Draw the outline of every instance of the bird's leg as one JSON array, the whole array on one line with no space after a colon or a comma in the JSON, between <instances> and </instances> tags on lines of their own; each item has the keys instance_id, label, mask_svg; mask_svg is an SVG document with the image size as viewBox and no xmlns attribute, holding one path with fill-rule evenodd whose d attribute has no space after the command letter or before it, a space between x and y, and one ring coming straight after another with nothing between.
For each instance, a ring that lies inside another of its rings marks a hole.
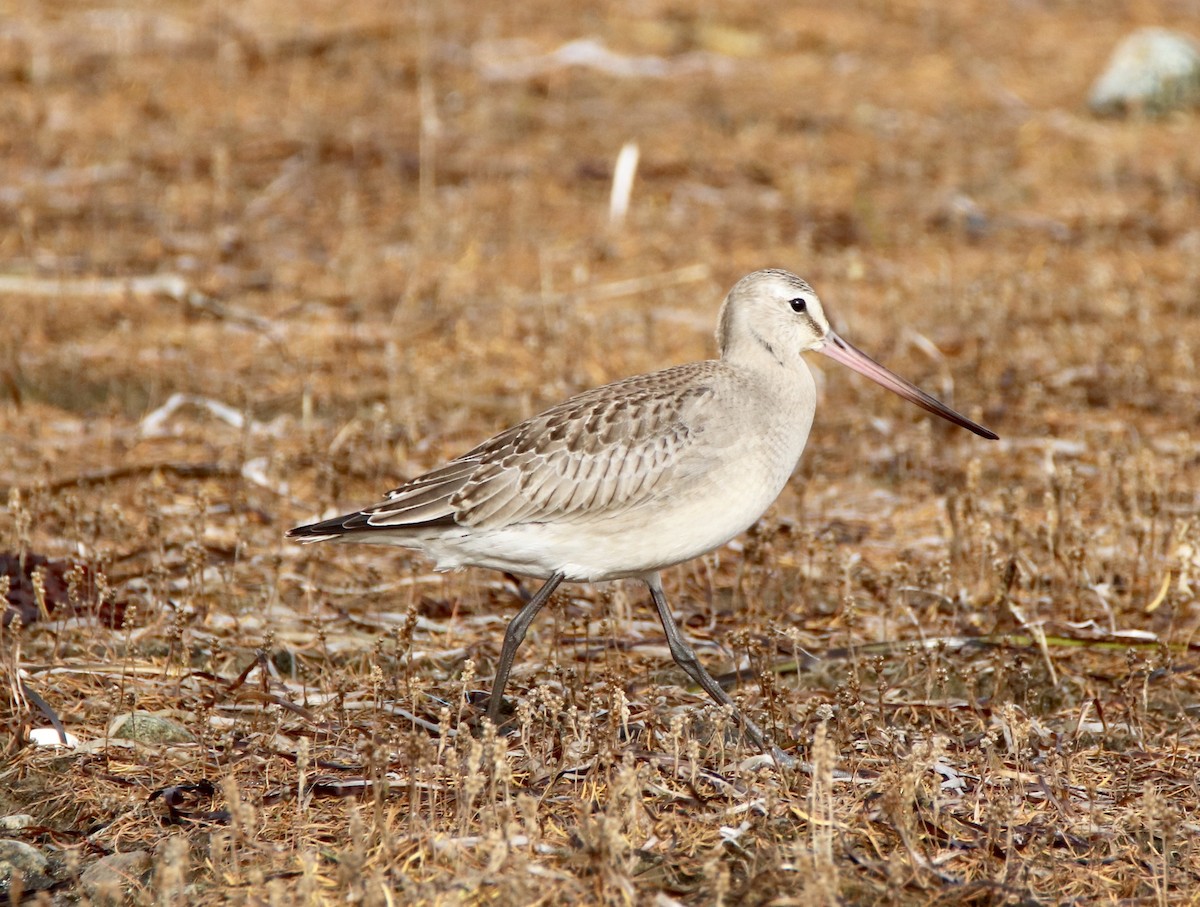
<instances>
[{"instance_id":1,"label":"bird's leg","mask_svg":"<svg viewBox=\"0 0 1200 907\"><path fill-rule=\"evenodd\" d=\"M659 575L655 573L644 579L650 591L666 636L670 652L676 663L717 703L730 708L735 719L741 726L747 738L763 752L769 752L779 764L790 766L796 761L776 746L755 723L741 712L731 698L719 684L704 668L693 649L681 633L670 610L663 591Z\"/></svg>"},{"instance_id":2,"label":"bird's leg","mask_svg":"<svg viewBox=\"0 0 1200 907\"><path fill-rule=\"evenodd\" d=\"M493 725L499 725L499 715L503 700L503 695L515 655L526 634L529 627L540 611L548 601L551 595L565 577L560 571L550 576L542 586L509 623L506 630L499 661L486 714Z\"/></svg>"},{"instance_id":3,"label":"bird's leg","mask_svg":"<svg viewBox=\"0 0 1200 907\"><path fill-rule=\"evenodd\" d=\"M527 590L519 577L511 572L505 571L503 574L505 578L511 582L518 596L523 604L529 602L531 598L531 593Z\"/></svg>"}]
</instances>

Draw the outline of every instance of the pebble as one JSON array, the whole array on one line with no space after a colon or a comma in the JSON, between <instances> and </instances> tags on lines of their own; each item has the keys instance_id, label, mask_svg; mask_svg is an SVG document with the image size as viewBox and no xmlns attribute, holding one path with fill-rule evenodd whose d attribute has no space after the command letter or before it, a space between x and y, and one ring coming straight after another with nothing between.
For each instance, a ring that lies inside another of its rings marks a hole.
<instances>
[{"instance_id":1,"label":"pebble","mask_svg":"<svg viewBox=\"0 0 1200 907\"><path fill-rule=\"evenodd\" d=\"M1200 104L1200 44L1187 35L1159 28L1144 28L1129 34L1115 49L1104 72L1094 84L1089 97L1089 107L1098 115L1123 115L1133 112L1159 114Z\"/></svg>"},{"instance_id":2,"label":"pebble","mask_svg":"<svg viewBox=\"0 0 1200 907\"><path fill-rule=\"evenodd\" d=\"M80 876L80 885L95 905L121 904L128 894L146 884L152 867L152 857L147 851L138 850L105 856L88 866Z\"/></svg>"},{"instance_id":3,"label":"pebble","mask_svg":"<svg viewBox=\"0 0 1200 907\"><path fill-rule=\"evenodd\" d=\"M142 743L157 744L194 742L196 738L187 728L175 721L149 712L132 712L117 717L111 724L108 737L133 740Z\"/></svg>"},{"instance_id":4,"label":"pebble","mask_svg":"<svg viewBox=\"0 0 1200 907\"><path fill-rule=\"evenodd\" d=\"M0 896L7 902L13 892L18 891L28 892L47 888L54 884L48 860L39 850L23 842L9 839L0 839Z\"/></svg>"}]
</instances>

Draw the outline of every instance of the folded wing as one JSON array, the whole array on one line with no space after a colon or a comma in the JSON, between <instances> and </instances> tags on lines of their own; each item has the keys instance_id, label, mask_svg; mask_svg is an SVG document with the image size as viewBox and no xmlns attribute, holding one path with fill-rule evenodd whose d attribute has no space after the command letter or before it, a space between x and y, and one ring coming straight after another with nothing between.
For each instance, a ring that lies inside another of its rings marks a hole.
<instances>
[{"instance_id":1,"label":"folded wing","mask_svg":"<svg viewBox=\"0 0 1200 907\"><path fill-rule=\"evenodd\" d=\"M589 519L651 503L680 469L688 469L702 420L697 418L712 392L703 380L716 363L700 361L647 376L631 378L578 395L498 435L456 459L391 491L383 501L361 511L293 530L290 536L313 540L366 532L416 535L451 527L488 528L549 520L564 522L585 514Z\"/></svg>"}]
</instances>

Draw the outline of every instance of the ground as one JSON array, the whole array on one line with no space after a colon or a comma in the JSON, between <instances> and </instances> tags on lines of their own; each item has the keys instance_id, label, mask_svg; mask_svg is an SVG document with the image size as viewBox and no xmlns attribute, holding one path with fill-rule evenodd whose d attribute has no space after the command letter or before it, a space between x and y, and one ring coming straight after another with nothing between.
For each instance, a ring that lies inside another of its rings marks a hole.
<instances>
[{"instance_id":1,"label":"ground","mask_svg":"<svg viewBox=\"0 0 1200 907\"><path fill-rule=\"evenodd\" d=\"M0 17L0 549L22 617L0 632L0 814L32 817L14 836L52 858L57 887L26 898L65 904L90 891L76 876L111 853L151 853L150 875L127 874L133 904L406 904L1194 903L1200 874L1199 459L1200 121L1195 113L1099 120L1086 111L1087 90L1119 38L1139 25L1195 26L1192 3L729 3L280 2L44 2L6 3ZM358 505L575 390L712 353L716 306L738 276L769 265L808 277L844 337L1001 435L994 444L942 423L834 364L814 361L821 397L807 452L790 486L756 528L728 547L666 573L666 591L705 663L802 764L790 771L763 762L673 664L640 585L566 586L529 634L509 689L516 711L504 733L469 733L518 600L514 581L482 570L438 575L420 557L376 547L296 546L283 538L290 526ZM108 736L116 718L134 710L173 719L178 735L162 743ZM609 218L612 164L627 141L641 152L627 216ZM26 742L54 717L81 745L70 751Z\"/></svg>"}]
</instances>

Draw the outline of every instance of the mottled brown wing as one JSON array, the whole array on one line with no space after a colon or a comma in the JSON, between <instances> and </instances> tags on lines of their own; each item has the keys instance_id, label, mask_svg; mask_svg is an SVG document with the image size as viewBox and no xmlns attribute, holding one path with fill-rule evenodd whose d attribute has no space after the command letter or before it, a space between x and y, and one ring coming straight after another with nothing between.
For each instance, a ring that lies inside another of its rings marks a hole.
<instances>
[{"instance_id":1,"label":"mottled brown wing","mask_svg":"<svg viewBox=\"0 0 1200 907\"><path fill-rule=\"evenodd\" d=\"M451 520L460 525L482 528L549 520L567 520L582 514L594 516L629 508L651 500L679 469L685 452L694 447L699 415L711 393L706 381L716 363L700 362L629 379L578 395L495 437L457 459L396 489L381 503L363 512L363 528L398 528Z\"/></svg>"}]
</instances>

